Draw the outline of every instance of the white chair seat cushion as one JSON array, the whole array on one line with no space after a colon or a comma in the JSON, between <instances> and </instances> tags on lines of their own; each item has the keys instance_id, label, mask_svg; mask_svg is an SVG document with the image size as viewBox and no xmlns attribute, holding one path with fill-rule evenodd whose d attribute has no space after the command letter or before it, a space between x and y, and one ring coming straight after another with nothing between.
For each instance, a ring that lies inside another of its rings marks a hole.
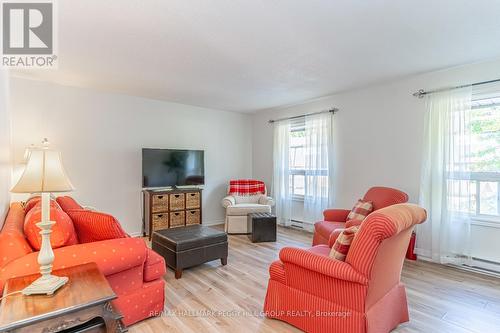
<instances>
[{"instance_id":1,"label":"white chair seat cushion","mask_svg":"<svg viewBox=\"0 0 500 333\"><path fill-rule=\"evenodd\" d=\"M242 196L234 195L235 203L238 204L258 204L261 197L265 195L261 194L257 194L259 195Z\"/></svg>"},{"instance_id":2,"label":"white chair seat cushion","mask_svg":"<svg viewBox=\"0 0 500 333\"><path fill-rule=\"evenodd\" d=\"M240 203L242 204L237 204L229 206L227 208L226 212L228 216L242 216L247 215L250 213L270 213L271 211L271 206L267 205L256 204L248 203Z\"/></svg>"}]
</instances>

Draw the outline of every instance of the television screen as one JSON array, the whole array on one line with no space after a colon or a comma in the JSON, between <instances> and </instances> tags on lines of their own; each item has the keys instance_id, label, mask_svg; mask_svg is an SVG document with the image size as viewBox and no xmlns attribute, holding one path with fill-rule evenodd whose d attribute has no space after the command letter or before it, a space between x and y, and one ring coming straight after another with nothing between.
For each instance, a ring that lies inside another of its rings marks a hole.
<instances>
[{"instance_id":1,"label":"television screen","mask_svg":"<svg viewBox=\"0 0 500 333\"><path fill-rule=\"evenodd\" d=\"M195 185L204 185L204 151L200 150L155 149L143 148L142 155L143 187L163 187L172 186Z\"/></svg>"}]
</instances>

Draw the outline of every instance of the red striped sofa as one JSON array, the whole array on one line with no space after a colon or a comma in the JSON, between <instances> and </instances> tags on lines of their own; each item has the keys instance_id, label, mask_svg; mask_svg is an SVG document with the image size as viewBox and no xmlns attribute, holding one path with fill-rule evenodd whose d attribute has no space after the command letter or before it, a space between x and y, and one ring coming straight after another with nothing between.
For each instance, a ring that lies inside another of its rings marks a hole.
<instances>
[{"instance_id":1,"label":"red striped sofa","mask_svg":"<svg viewBox=\"0 0 500 333\"><path fill-rule=\"evenodd\" d=\"M266 316L287 322L307 332L370 333L381 333L389 332L401 323L409 320L405 286L399 281L408 243L414 226L425 221L427 212L422 208L412 204L397 204L379 210L369 215L363 222L352 243L345 262L329 258L330 247L326 245L317 245L310 249L284 248L279 253L280 260L270 264L270 276L264 308Z\"/></svg>"},{"instance_id":2,"label":"red striped sofa","mask_svg":"<svg viewBox=\"0 0 500 333\"><path fill-rule=\"evenodd\" d=\"M124 315L123 323L128 326L162 311L164 306L164 294L165 282L163 277L166 272L164 259L146 246L144 239L127 237L62 247L54 249L55 259L53 265L54 270L61 268L74 266L91 262L95 262L107 279L118 298L113 301L113 306ZM25 211L21 203L12 203L0 234L0 294L6 281L10 278L38 273L40 268L37 262L38 253L31 248L24 235L23 228L25 217ZM80 205L69 197L60 197L57 201L62 210L83 209Z\"/></svg>"},{"instance_id":3,"label":"red striped sofa","mask_svg":"<svg viewBox=\"0 0 500 333\"><path fill-rule=\"evenodd\" d=\"M353 225L359 224L359 221L346 221L350 210L348 209L327 209L323 212L324 220L315 223L314 228L313 246L323 244L329 244L333 232L337 229L341 229L349 227ZM363 200L368 201L372 201L373 205L373 211L392 205L400 203L404 203L408 201L408 195L405 193L399 190L387 187L372 187L364 195ZM335 240L338 234L337 232L333 240Z\"/></svg>"}]
</instances>

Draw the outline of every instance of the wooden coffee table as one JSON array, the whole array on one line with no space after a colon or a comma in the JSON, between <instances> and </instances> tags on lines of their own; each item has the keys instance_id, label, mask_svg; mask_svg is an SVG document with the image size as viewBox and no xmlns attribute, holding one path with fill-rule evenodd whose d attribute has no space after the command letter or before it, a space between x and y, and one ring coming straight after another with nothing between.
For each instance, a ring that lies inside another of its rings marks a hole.
<instances>
[{"instance_id":1,"label":"wooden coffee table","mask_svg":"<svg viewBox=\"0 0 500 333\"><path fill-rule=\"evenodd\" d=\"M111 301L117 297L95 263L90 263L54 271L53 275L65 276L69 277L69 282L58 290L53 296L37 295L25 296L19 293L3 298L0 305L0 332L57 332L69 329L73 332L126 332L121 322L122 316L116 313L112 306ZM39 274L9 279L5 284L3 295L22 290L40 275Z\"/></svg>"}]
</instances>

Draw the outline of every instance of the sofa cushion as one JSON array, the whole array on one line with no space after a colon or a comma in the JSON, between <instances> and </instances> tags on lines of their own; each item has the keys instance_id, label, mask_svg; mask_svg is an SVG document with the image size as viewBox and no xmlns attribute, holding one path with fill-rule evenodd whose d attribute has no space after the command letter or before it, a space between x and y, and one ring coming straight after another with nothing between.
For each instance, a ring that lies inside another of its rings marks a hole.
<instances>
[{"instance_id":1,"label":"sofa cushion","mask_svg":"<svg viewBox=\"0 0 500 333\"><path fill-rule=\"evenodd\" d=\"M73 224L69 216L53 201L51 201L50 210L50 220L57 222L52 226L50 238L51 245L53 249L66 246L77 244L78 242ZM42 211L41 202L39 202L25 215L24 230L24 234L28 240L32 248L37 251L40 250L42 241L40 233L40 229L36 224L40 222L41 220Z\"/></svg>"},{"instance_id":2,"label":"sofa cushion","mask_svg":"<svg viewBox=\"0 0 500 333\"><path fill-rule=\"evenodd\" d=\"M364 220L364 218L370 214L373 210L373 205L372 201L367 201L360 199L359 199L348 215L347 218L349 220Z\"/></svg>"},{"instance_id":3,"label":"sofa cushion","mask_svg":"<svg viewBox=\"0 0 500 333\"><path fill-rule=\"evenodd\" d=\"M59 204L62 209L66 212L77 209L78 210L84 209L80 204L71 197L69 196L62 196L56 198L57 203Z\"/></svg>"},{"instance_id":4,"label":"sofa cushion","mask_svg":"<svg viewBox=\"0 0 500 333\"><path fill-rule=\"evenodd\" d=\"M343 230L337 238L329 254L330 257L337 260L344 261L346 257L352 242L355 236L359 229L359 226L354 226Z\"/></svg>"},{"instance_id":5,"label":"sofa cushion","mask_svg":"<svg viewBox=\"0 0 500 333\"><path fill-rule=\"evenodd\" d=\"M137 266L142 266L146 258L146 245L144 240L136 238L122 238L90 243L80 244L58 248L54 250L54 255L53 270L94 262L98 265L100 271L106 276L122 272ZM3 290L3 286L7 279L15 277L38 273L40 268L37 260L38 256L38 252L33 252L12 261L0 269L0 290Z\"/></svg>"},{"instance_id":6,"label":"sofa cushion","mask_svg":"<svg viewBox=\"0 0 500 333\"><path fill-rule=\"evenodd\" d=\"M127 237L127 235L123 230L118 221L111 215L99 212L87 210L69 210L68 213L73 221L76 230L81 243L88 243L110 239L123 238Z\"/></svg>"},{"instance_id":7,"label":"sofa cushion","mask_svg":"<svg viewBox=\"0 0 500 333\"><path fill-rule=\"evenodd\" d=\"M244 216L249 214L250 213L271 213L271 207L268 205L264 205L248 203L243 203L227 207L226 212L227 215L234 216Z\"/></svg>"}]
</instances>

